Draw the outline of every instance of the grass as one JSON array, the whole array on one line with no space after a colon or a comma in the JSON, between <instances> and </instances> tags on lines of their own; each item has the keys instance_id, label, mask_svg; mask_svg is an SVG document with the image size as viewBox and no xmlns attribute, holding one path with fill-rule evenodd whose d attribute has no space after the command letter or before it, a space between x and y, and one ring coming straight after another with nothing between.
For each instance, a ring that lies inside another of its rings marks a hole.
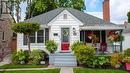
<instances>
[{"instance_id":1,"label":"grass","mask_svg":"<svg viewBox=\"0 0 130 73\"><path fill-rule=\"evenodd\" d=\"M21 68L44 68L48 66L46 65L33 65L27 64L23 65L17 64L5 64L7 65L0 66L1 69L8 69Z\"/></svg>"},{"instance_id":2,"label":"grass","mask_svg":"<svg viewBox=\"0 0 130 73\"><path fill-rule=\"evenodd\" d=\"M1 73L59 73L60 69L50 69L46 70L23 70L11 71L6 71L0 72Z\"/></svg>"},{"instance_id":3,"label":"grass","mask_svg":"<svg viewBox=\"0 0 130 73\"><path fill-rule=\"evenodd\" d=\"M74 73L128 73L128 72L120 70L116 70L108 69L95 69L83 68L74 68Z\"/></svg>"}]
</instances>

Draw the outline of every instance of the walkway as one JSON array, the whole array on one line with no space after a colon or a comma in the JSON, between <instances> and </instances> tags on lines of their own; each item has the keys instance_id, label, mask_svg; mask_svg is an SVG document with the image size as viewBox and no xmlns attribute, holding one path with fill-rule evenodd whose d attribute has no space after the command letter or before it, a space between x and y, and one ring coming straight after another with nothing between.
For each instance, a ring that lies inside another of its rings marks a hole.
<instances>
[{"instance_id":1,"label":"walkway","mask_svg":"<svg viewBox=\"0 0 130 73\"><path fill-rule=\"evenodd\" d=\"M19 68L17 69L0 69L0 71L7 71L20 70L44 70L53 69L57 69L55 68Z\"/></svg>"},{"instance_id":2,"label":"walkway","mask_svg":"<svg viewBox=\"0 0 130 73\"><path fill-rule=\"evenodd\" d=\"M73 73L73 68L71 67L61 67L60 73Z\"/></svg>"}]
</instances>

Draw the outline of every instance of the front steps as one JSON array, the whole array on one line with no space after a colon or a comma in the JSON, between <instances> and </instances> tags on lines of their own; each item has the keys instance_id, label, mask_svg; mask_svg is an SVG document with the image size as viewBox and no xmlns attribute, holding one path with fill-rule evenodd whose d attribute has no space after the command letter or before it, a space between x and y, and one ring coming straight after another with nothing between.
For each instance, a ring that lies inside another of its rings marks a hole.
<instances>
[{"instance_id":1,"label":"front steps","mask_svg":"<svg viewBox=\"0 0 130 73\"><path fill-rule=\"evenodd\" d=\"M77 66L77 63L76 58L73 53L56 53L49 56L49 61L50 65L59 66L69 66L70 67Z\"/></svg>"}]
</instances>

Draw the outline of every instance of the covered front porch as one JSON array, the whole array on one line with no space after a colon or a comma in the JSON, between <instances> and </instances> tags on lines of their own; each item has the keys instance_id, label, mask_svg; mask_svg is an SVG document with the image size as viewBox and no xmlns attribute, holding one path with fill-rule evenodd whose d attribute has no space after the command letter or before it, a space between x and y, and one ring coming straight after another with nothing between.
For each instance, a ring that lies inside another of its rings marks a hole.
<instances>
[{"instance_id":1,"label":"covered front porch","mask_svg":"<svg viewBox=\"0 0 130 73\"><path fill-rule=\"evenodd\" d=\"M107 25L103 26L84 26L80 28L80 41L86 43L84 44L94 46L97 54L108 54L116 52L122 52L122 41L114 42L111 41L112 37L121 36L122 35L122 31L124 27L119 26L115 27L109 26L107 28ZM119 37L117 38L121 39L123 38ZM114 33L114 36L113 35Z\"/></svg>"}]
</instances>

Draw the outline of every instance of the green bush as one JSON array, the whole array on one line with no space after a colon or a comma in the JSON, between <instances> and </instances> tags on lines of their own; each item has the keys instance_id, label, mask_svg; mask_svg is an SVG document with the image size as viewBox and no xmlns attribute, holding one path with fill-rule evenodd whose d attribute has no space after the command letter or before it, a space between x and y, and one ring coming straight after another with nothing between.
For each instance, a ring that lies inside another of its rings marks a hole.
<instances>
[{"instance_id":1,"label":"green bush","mask_svg":"<svg viewBox=\"0 0 130 73\"><path fill-rule=\"evenodd\" d=\"M81 45L77 45L74 50L74 54L75 54L80 64L90 67L92 67L93 63L93 59L95 54L95 50L94 47L90 46L87 45L87 46L83 44Z\"/></svg>"},{"instance_id":2,"label":"green bush","mask_svg":"<svg viewBox=\"0 0 130 73\"><path fill-rule=\"evenodd\" d=\"M77 41L76 43L75 41L71 47L72 50L74 51L75 50L77 46L82 45L83 45L83 42Z\"/></svg>"},{"instance_id":3,"label":"green bush","mask_svg":"<svg viewBox=\"0 0 130 73\"><path fill-rule=\"evenodd\" d=\"M126 57L130 57L130 48L126 49L124 52L124 56Z\"/></svg>"},{"instance_id":4,"label":"green bush","mask_svg":"<svg viewBox=\"0 0 130 73\"><path fill-rule=\"evenodd\" d=\"M54 40L50 40L45 43L46 47L47 48L49 52L54 53L57 49L57 45L55 41Z\"/></svg>"},{"instance_id":5,"label":"green bush","mask_svg":"<svg viewBox=\"0 0 130 73\"><path fill-rule=\"evenodd\" d=\"M105 66L103 65L110 65L110 57L108 56L103 56L105 55L101 56L95 56L95 59L93 61L93 67L101 68Z\"/></svg>"},{"instance_id":6,"label":"green bush","mask_svg":"<svg viewBox=\"0 0 130 73\"><path fill-rule=\"evenodd\" d=\"M120 61L124 60L123 59L123 55L119 53L113 53L110 58L111 67L112 66L116 68L120 67L121 65Z\"/></svg>"},{"instance_id":7,"label":"green bush","mask_svg":"<svg viewBox=\"0 0 130 73\"><path fill-rule=\"evenodd\" d=\"M29 58L30 59L29 64L40 64L40 62L42 59L43 57L44 59L44 52L41 50L35 50L31 51Z\"/></svg>"},{"instance_id":8,"label":"green bush","mask_svg":"<svg viewBox=\"0 0 130 73\"><path fill-rule=\"evenodd\" d=\"M13 53L12 58L12 63L16 64L20 64L20 62L24 61L25 63L28 59L28 53L24 52L26 51L21 50L20 51Z\"/></svg>"}]
</instances>

